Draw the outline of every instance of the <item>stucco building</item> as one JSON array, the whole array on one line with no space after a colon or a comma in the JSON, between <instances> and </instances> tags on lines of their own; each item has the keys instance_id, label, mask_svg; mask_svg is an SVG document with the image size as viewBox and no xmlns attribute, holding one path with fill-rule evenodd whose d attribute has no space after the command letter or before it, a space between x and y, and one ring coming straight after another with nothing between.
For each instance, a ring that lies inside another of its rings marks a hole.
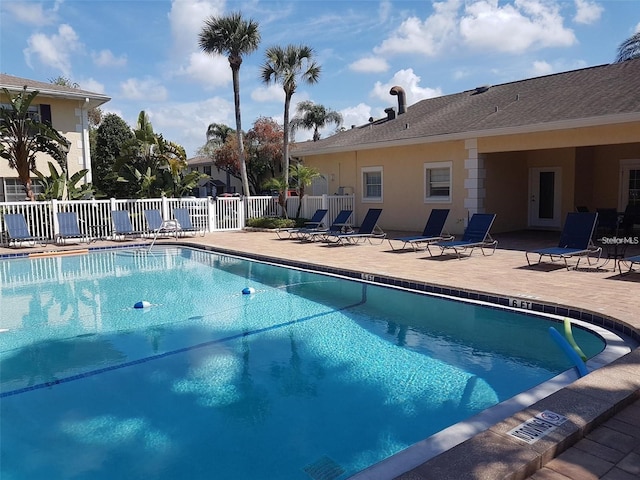
<instances>
[{"instance_id":1,"label":"stucco building","mask_svg":"<svg viewBox=\"0 0 640 480\"><path fill-rule=\"evenodd\" d=\"M384 208L379 224L389 230L421 231L432 208L451 208L446 227L452 233L461 233L470 215L476 212L497 213L494 232L533 228L560 229L567 213L582 205L590 209L613 208L622 213L628 205L640 205L640 59L621 62L490 86L425 100L406 107L402 87L395 87L389 92L397 97L397 108L387 108L385 117L315 142L310 141L295 145L292 154L320 171L328 180L327 193L354 191L356 198L356 217L359 222L369 207Z\"/></svg>"},{"instance_id":2,"label":"stucco building","mask_svg":"<svg viewBox=\"0 0 640 480\"><path fill-rule=\"evenodd\" d=\"M108 96L84 90L27 79L4 74L0 74L0 103L4 106L8 104L9 100L2 89L7 89L13 97L26 86L28 91L39 91L38 95L31 104L33 113L38 114L43 121L48 122L71 143L69 152L67 157L69 176L83 169L89 170L85 178L86 183L92 182L91 163L89 141L89 130L88 111L105 103L110 100ZM17 172L9 167L8 163L4 159L0 164L0 201L21 201L25 199L23 187L18 179ZM49 170L47 164L52 159L44 154L37 154L37 169L47 175ZM34 186L35 193L38 187Z\"/></svg>"}]
</instances>

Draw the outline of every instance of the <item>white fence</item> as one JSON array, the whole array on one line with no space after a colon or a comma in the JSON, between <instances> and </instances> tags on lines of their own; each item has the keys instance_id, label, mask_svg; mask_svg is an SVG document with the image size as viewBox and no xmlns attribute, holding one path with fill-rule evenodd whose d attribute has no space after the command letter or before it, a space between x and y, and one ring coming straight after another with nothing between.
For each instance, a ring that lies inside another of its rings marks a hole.
<instances>
[{"instance_id":1,"label":"white fence","mask_svg":"<svg viewBox=\"0 0 640 480\"><path fill-rule=\"evenodd\" d=\"M18 202L0 202L0 230L3 245L8 241L3 214L24 214L32 236L53 241L59 232L56 212L74 212L78 215L80 232L88 238L111 238L113 234L111 214L113 210L128 210L134 231L148 232L144 211L157 208L165 220L171 219L174 208L187 208L194 227L205 232L240 230L245 227L247 219L269 216L280 216L281 210L276 197L244 197L196 198L118 199L97 200ZM334 196L303 196L300 212L301 218L310 218L317 209L324 208L328 210L327 218L334 218L341 209L354 209L354 195ZM300 201L299 197L288 197L287 202L287 213L290 218L295 218Z\"/></svg>"}]
</instances>

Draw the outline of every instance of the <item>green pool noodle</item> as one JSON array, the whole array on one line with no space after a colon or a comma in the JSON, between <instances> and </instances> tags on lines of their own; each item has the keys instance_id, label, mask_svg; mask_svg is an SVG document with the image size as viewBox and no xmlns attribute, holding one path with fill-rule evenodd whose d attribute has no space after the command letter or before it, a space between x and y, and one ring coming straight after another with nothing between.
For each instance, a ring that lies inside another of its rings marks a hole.
<instances>
[{"instance_id":1,"label":"green pool noodle","mask_svg":"<svg viewBox=\"0 0 640 480\"><path fill-rule=\"evenodd\" d=\"M587 358L575 341L573 337L571 323L569 319L565 317L564 322L564 330L565 336L572 347L581 358L586 363Z\"/></svg>"}]
</instances>

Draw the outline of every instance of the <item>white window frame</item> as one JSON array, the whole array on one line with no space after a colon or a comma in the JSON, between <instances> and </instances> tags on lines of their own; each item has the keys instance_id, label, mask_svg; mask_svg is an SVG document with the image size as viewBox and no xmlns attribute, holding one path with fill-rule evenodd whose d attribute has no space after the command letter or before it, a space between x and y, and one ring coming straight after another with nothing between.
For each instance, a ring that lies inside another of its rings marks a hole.
<instances>
[{"instance_id":1,"label":"white window frame","mask_svg":"<svg viewBox=\"0 0 640 480\"><path fill-rule=\"evenodd\" d=\"M452 161L445 161L441 162L424 162L423 173L424 203L452 203L453 174ZM449 179L448 186L449 194L448 196L436 195L430 195L429 182L428 184L429 172L436 169L443 169L445 168L449 169Z\"/></svg>"},{"instance_id":2,"label":"white window frame","mask_svg":"<svg viewBox=\"0 0 640 480\"><path fill-rule=\"evenodd\" d=\"M363 203L379 203L383 202L384 181L383 170L383 166L372 166L368 167L361 167L361 175L362 189L361 194ZM366 178L368 173L377 173L380 172L380 196L367 196L367 187Z\"/></svg>"}]
</instances>

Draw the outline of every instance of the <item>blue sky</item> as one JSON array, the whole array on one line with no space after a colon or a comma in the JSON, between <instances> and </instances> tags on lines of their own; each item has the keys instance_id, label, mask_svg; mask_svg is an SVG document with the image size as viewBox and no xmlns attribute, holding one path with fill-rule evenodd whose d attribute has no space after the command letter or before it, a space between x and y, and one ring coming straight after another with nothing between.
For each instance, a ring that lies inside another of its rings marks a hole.
<instances>
[{"instance_id":1,"label":"blue sky","mask_svg":"<svg viewBox=\"0 0 640 480\"><path fill-rule=\"evenodd\" d=\"M259 23L262 40L259 49L244 60L240 73L243 130L248 130L260 115L282 121L284 96L281 87L262 85L259 74L265 49L272 45L304 44L313 48L322 71L318 85L300 85L292 103L308 99L342 113L347 128L384 116L384 108L397 105L397 97L389 96L389 89L396 84L405 89L409 106L422 99L490 85L613 62L619 44L640 29L640 0L476 0L352 1L300 0L296 1L254 0L243 2L216 0L65 0L49 1L1 0L0 5L0 71L44 82L63 75L84 89L108 95L113 99L102 107L104 112L115 112L134 127L139 111L146 110L156 131L169 140L182 144L191 158L204 143L207 125L213 122L235 126L230 68L227 59L200 53L196 39L207 17L238 11ZM312 132L298 132L296 141L309 139ZM322 132L326 137L334 128Z\"/></svg>"}]
</instances>

